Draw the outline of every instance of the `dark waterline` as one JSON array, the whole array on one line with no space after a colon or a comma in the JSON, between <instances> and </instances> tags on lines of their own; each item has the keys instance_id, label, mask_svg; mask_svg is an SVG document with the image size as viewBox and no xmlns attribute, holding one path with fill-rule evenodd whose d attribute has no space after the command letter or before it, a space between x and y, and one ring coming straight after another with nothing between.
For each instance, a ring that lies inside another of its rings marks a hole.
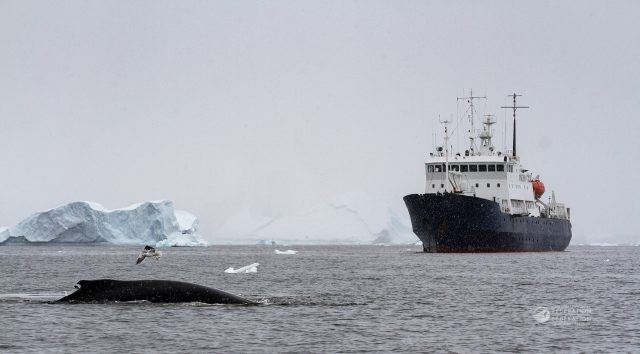
<instances>
[{"instance_id":1,"label":"dark waterline","mask_svg":"<svg viewBox=\"0 0 640 354\"><path fill-rule=\"evenodd\" d=\"M292 246L285 248L300 251L294 255L277 255L273 250L282 246L217 246L193 248L165 248L161 260L148 259L136 267L137 246L14 246L0 247L0 351L13 352L328 352L379 351L419 352L572 351L636 352L640 347L640 247L627 246L613 247L570 246L567 252L483 254L423 254L418 246ZM74 290L73 286L78 280L96 278L180 280L213 287L261 302L261 306L129 303L91 304L52 304L46 303ZM237 268L255 262L261 263L256 274L225 274L227 267Z\"/></svg>"}]
</instances>

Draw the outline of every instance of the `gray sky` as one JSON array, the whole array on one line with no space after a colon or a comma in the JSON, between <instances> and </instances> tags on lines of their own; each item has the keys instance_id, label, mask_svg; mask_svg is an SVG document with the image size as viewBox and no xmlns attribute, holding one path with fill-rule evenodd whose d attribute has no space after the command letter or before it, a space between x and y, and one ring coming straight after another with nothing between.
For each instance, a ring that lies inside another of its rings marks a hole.
<instances>
[{"instance_id":1,"label":"gray sky","mask_svg":"<svg viewBox=\"0 0 640 354\"><path fill-rule=\"evenodd\" d=\"M200 218L203 233L211 239L218 225L246 203L273 216L316 203L332 196L353 192L374 195L394 206L402 206L402 195L424 192L424 156L432 149L432 120L456 114L456 97L471 88L490 97L479 113L494 113L501 123L506 115L498 107L508 102L505 96L514 91L525 95L520 102L532 107L519 115L518 151L525 165L540 174L546 186L571 207L574 236L621 234L618 239L640 234L637 149L640 105L640 1L82 1L1 1L0 11L0 225L13 225L32 213L77 200L93 200L111 209L146 200L169 199Z\"/></svg>"}]
</instances>

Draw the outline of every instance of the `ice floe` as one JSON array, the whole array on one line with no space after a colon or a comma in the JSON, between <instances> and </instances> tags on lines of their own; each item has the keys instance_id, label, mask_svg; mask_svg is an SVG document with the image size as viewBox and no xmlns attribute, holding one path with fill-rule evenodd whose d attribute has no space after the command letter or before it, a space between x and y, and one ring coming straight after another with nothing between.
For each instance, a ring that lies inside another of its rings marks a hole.
<instances>
[{"instance_id":1,"label":"ice floe","mask_svg":"<svg viewBox=\"0 0 640 354\"><path fill-rule=\"evenodd\" d=\"M232 267L230 267L223 272L227 273L257 273L257 268L259 265L259 263L252 263L252 264L236 269Z\"/></svg>"},{"instance_id":2,"label":"ice floe","mask_svg":"<svg viewBox=\"0 0 640 354\"><path fill-rule=\"evenodd\" d=\"M298 253L298 251L292 250L281 251L276 249L275 252L276 254L285 255L293 255Z\"/></svg>"}]
</instances>

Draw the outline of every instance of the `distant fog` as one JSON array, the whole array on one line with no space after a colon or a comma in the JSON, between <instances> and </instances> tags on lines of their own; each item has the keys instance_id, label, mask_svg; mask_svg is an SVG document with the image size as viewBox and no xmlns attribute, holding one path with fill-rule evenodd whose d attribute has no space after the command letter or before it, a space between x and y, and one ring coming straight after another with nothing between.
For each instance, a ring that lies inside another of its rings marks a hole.
<instances>
[{"instance_id":1,"label":"distant fog","mask_svg":"<svg viewBox=\"0 0 640 354\"><path fill-rule=\"evenodd\" d=\"M247 207L267 217L282 217L344 195L364 195L407 215L402 203L403 195L424 192L424 159L433 146L434 128L441 139L438 117L459 121L462 113L455 99L471 90L489 98L478 106L479 114L495 114L499 124L511 119L501 106L509 103L507 93L522 93L521 103L532 107L518 114L518 152L522 160L571 210L574 242L640 242L639 191L634 185L640 170L634 159L640 126L640 33L637 26L640 2L542 1L441 1L275 1L271 2L119 1L1 1L0 14L0 225L11 226L35 212L77 200L91 200L113 209L146 200L168 199L199 217L202 234L215 243L217 230L230 218ZM498 148L511 144L509 122L506 142L500 125L494 140ZM466 143L464 134L454 144Z\"/></svg>"}]
</instances>

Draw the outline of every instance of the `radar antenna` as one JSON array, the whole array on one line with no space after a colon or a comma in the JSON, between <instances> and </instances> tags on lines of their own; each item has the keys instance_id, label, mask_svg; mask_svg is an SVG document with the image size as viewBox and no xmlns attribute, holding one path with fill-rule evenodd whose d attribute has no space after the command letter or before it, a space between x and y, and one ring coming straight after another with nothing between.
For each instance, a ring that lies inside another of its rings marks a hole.
<instances>
[{"instance_id":1,"label":"radar antenna","mask_svg":"<svg viewBox=\"0 0 640 354\"><path fill-rule=\"evenodd\" d=\"M484 126L482 130L478 135L481 141L480 145L479 155L493 155L494 148L492 141L493 132L491 126L497 122L491 119L495 115L489 114L485 114L485 120L481 122Z\"/></svg>"},{"instance_id":2,"label":"radar antenna","mask_svg":"<svg viewBox=\"0 0 640 354\"><path fill-rule=\"evenodd\" d=\"M513 97L513 105L511 106L501 106L501 108L509 108L513 109L513 156L515 157L517 156L516 151L516 110L520 108L529 108L529 106L517 106L516 103L516 98L521 96L523 95L519 94L514 93L511 95L506 96L509 97Z\"/></svg>"}]
</instances>

